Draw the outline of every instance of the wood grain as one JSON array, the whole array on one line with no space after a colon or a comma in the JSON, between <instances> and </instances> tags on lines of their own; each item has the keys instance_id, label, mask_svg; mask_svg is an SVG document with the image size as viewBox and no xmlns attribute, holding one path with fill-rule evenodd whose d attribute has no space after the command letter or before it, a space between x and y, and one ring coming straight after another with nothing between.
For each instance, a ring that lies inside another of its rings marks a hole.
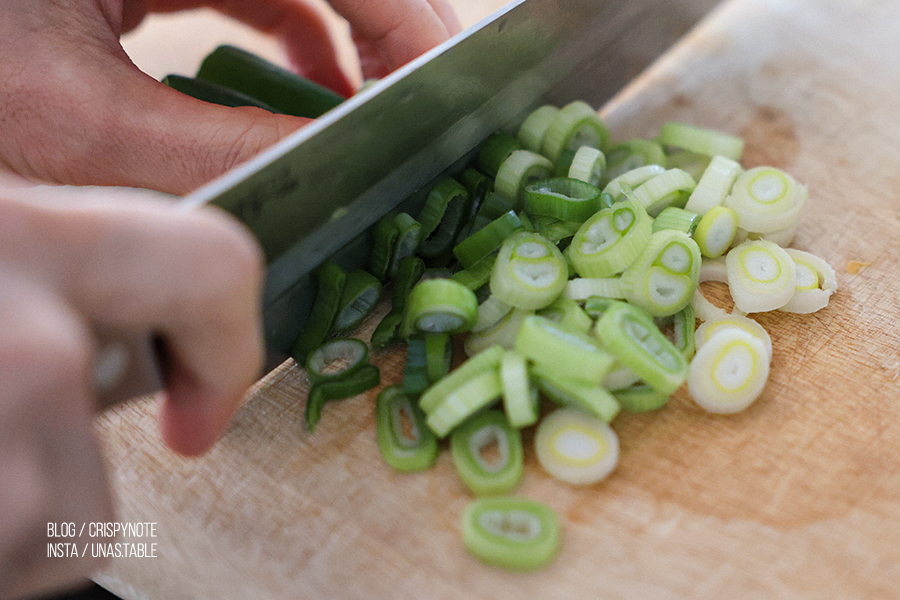
<instances>
[{"instance_id":1,"label":"wood grain","mask_svg":"<svg viewBox=\"0 0 900 600\"><path fill-rule=\"evenodd\" d=\"M730 0L602 110L617 138L652 135L664 120L679 120L741 134L747 141L744 165L770 164L784 168L809 186L810 196L794 246L822 256L836 268L840 287L828 308L814 315L760 315L774 346L773 373L763 396L745 413L728 417L706 415L681 390L664 410L650 415L622 415L613 422L622 442L621 464L607 482L576 489L550 479L539 468L526 433L526 475L519 494L550 503L563 518L564 541L558 561L540 573L517 576L482 566L463 552L456 521L468 497L445 452L434 470L421 475L396 475L381 462L374 439L373 394L328 405L314 436L301 432L302 405L306 387L302 372L289 362L270 374L250 394L224 439L202 460L181 460L161 447L154 423L155 406L148 399L103 417L97 428L106 445L122 521L157 521L159 558L115 560L96 580L125 598L548 598L895 598L900 577L900 336L900 286L892 260L900 253L900 46L897 35L900 4L874 0ZM401 352L374 353L387 381L396 380L403 366Z\"/></svg>"}]
</instances>

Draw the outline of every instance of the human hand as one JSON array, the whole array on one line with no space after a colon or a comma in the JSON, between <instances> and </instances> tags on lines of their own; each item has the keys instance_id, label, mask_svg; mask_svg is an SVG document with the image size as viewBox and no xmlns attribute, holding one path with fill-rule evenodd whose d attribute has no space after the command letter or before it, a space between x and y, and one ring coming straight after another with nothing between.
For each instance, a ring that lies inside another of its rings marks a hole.
<instances>
[{"instance_id":1,"label":"human hand","mask_svg":"<svg viewBox=\"0 0 900 600\"><path fill-rule=\"evenodd\" d=\"M94 558L48 559L46 554L47 522L110 522L112 509L103 463L91 426L96 399L90 384L96 349L92 331L97 328L163 338L170 360L159 416L160 432L165 443L182 454L195 455L207 449L224 430L245 392L260 374L263 353L259 310L262 275L261 253L252 237L231 218L212 208L183 212L167 199L112 189L15 188L0 179L0 382L0 574L0 598L14 597L70 583L97 568Z\"/></svg>"},{"instance_id":2,"label":"human hand","mask_svg":"<svg viewBox=\"0 0 900 600\"><path fill-rule=\"evenodd\" d=\"M248 107L226 108L200 102L171 89L139 71L121 47L119 36L136 26L148 12L166 12L209 6L280 39L298 72L346 96L353 92L351 78L339 68L335 47L317 10L305 0L62 0L51 2L4 0L0 5L0 107L0 167L34 180L79 185L113 185L150 188L177 194L186 193L247 159L308 121ZM349 21L359 52L364 77L381 77L460 30L447 0L331 0L335 9Z\"/></svg>"}]
</instances>

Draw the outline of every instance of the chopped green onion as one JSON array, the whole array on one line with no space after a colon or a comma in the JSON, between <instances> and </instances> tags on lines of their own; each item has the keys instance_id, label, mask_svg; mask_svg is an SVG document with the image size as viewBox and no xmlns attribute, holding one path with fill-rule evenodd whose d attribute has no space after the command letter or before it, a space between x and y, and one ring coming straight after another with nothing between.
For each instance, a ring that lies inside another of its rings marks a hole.
<instances>
[{"instance_id":1,"label":"chopped green onion","mask_svg":"<svg viewBox=\"0 0 900 600\"><path fill-rule=\"evenodd\" d=\"M619 274L635 261L650 240L652 229L652 220L641 205L635 200L628 198L598 212L584 222L575 234L568 250L569 255L576 272L583 277L604 278Z\"/></svg>"},{"instance_id":2,"label":"chopped green onion","mask_svg":"<svg viewBox=\"0 0 900 600\"><path fill-rule=\"evenodd\" d=\"M528 214L553 217L561 220L581 223L600 209L600 190L591 184L575 179L564 177L558 177L538 181L527 185L524 190L524 207Z\"/></svg>"},{"instance_id":3,"label":"chopped green onion","mask_svg":"<svg viewBox=\"0 0 900 600\"><path fill-rule=\"evenodd\" d=\"M478 320L471 330L475 333L482 331L496 324L513 309L512 307L500 300L494 296L490 296L478 305Z\"/></svg>"},{"instance_id":4,"label":"chopped green onion","mask_svg":"<svg viewBox=\"0 0 900 600\"><path fill-rule=\"evenodd\" d=\"M668 146L666 149L666 166L669 168L678 168L683 170L692 176L695 180L699 180L711 163L712 157L707 155L684 150L674 149Z\"/></svg>"},{"instance_id":5,"label":"chopped green onion","mask_svg":"<svg viewBox=\"0 0 900 600\"><path fill-rule=\"evenodd\" d=\"M575 301L561 295L557 300L547 307L537 311L537 315L557 324L564 329L585 334L589 333L593 325L593 320L589 314Z\"/></svg>"},{"instance_id":6,"label":"chopped green onion","mask_svg":"<svg viewBox=\"0 0 900 600\"><path fill-rule=\"evenodd\" d=\"M786 252L795 263L796 277L796 287L792 298L779 309L786 312L806 314L818 311L828 305L830 297L837 289L837 282L834 269L822 259L810 253L795 249L787 248Z\"/></svg>"},{"instance_id":7,"label":"chopped green onion","mask_svg":"<svg viewBox=\"0 0 900 600\"><path fill-rule=\"evenodd\" d=\"M486 223L498 218L509 212L514 210L515 206L513 201L502 196L495 192L491 191L486 196L477 214L477 219L484 219Z\"/></svg>"},{"instance_id":8,"label":"chopped green onion","mask_svg":"<svg viewBox=\"0 0 900 600\"><path fill-rule=\"evenodd\" d=\"M508 350L513 348L523 321L527 317L534 313L513 307L509 312L493 325L481 331L470 334L464 341L464 348L467 355L472 356L489 347L498 346Z\"/></svg>"},{"instance_id":9,"label":"chopped green onion","mask_svg":"<svg viewBox=\"0 0 900 600\"><path fill-rule=\"evenodd\" d=\"M629 302L646 310L655 317L671 315L681 310L689 303L699 283L699 274L702 260L698 246L687 234L673 230L662 230L651 235L650 241L639 256L621 275L621 284L625 297Z\"/></svg>"},{"instance_id":10,"label":"chopped green onion","mask_svg":"<svg viewBox=\"0 0 900 600\"><path fill-rule=\"evenodd\" d=\"M626 191L637 187L654 177L665 173L666 169L660 165L652 164L630 170L612 179L604 188L601 192L609 194L616 199Z\"/></svg>"},{"instance_id":11,"label":"chopped green onion","mask_svg":"<svg viewBox=\"0 0 900 600\"><path fill-rule=\"evenodd\" d=\"M425 423L424 414L403 392L398 386L387 386L376 396L376 437L382 457L394 469L404 472L417 472L426 470L434 464L439 452L437 439Z\"/></svg>"},{"instance_id":12,"label":"chopped green onion","mask_svg":"<svg viewBox=\"0 0 900 600\"><path fill-rule=\"evenodd\" d=\"M440 437L444 437L458 425L472 415L491 404L502 395L502 385L499 375L499 368L493 368L481 372L465 382L456 389L448 393L432 411L427 413L426 424Z\"/></svg>"},{"instance_id":13,"label":"chopped green onion","mask_svg":"<svg viewBox=\"0 0 900 600\"><path fill-rule=\"evenodd\" d=\"M291 354L297 363L304 364L309 353L321 346L331 331L335 316L339 308L342 294L347 280L347 274L341 267L330 261L326 261L316 269L315 274L318 285L315 299L310 313L298 338L293 345Z\"/></svg>"},{"instance_id":14,"label":"chopped green onion","mask_svg":"<svg viewBox=\"0 0 900 600\"><path fill-rule=\"evenodd\" d=\"M654 232L666 229L671 229L683 232L689 235L693 235L701 219L699 214L677 207L669 206L661 211L653 221L652 230Z\"/></svg>"},{"instance_id":15,"label":"chopped green onion","mask_svg":"<svg viewBox=\"0 0 900 600\"><path fill-rule=\"evenodd\" d=\"M607 308L618 301L618 300L605 296L598 296L587 296L584 300L583 308L588 315L594 320L600 317Z\"/></svg>"},{"instance_id":16,"label":"chopped green onion","mask_svg":"<svg viewBox=\"0 0 900 600\"><path fill-rule=\"evenodd\" d=\"M792 298L796 289L796 270L795 263L783 248L771 242L761 240L745 242L730 250L725 258L728 285L736 307L744 313L764 312L781 308Z\"/></svg>"},{"instance_id":17,"label":"chopped green onion","mask_svg":"<svg viewBox=\"0 0 900 600\"><path fill-rule=\"evenodd\" d=\"M613 179L629 171L648 165L657 165L661 167L666 167L666 157L660 144L652 140L636 138L619 142L608 151L607 158L608 169L607 178Z\"/></svg>"},{"instance_id":18,"label":"chopped green onion","mask_svg":"<svg viewBox=\"0 0 900 600\"><path fill-rule=\"evenodd\" d=\"M375 387L380 381L380 372L377 366L370 363L364 363L338 380L320 382L313 385L310 389L305 408L305 419L308 431L312 433L320 419L324 404L329 401L343 399L358 395Z\"/></svg>"},{"instance_id":19,"label":"chopped green onion","mask_svg":"<svg viewBox=\"0 0 900 600\"><path fill-rule=\"evenodd\" d=\"M510 210L461 241L453 248L453 252L464 268L469 268L495 251L501 246L504 240L515 232L522 229L522 223L514 211Z\"/></svg>"},{"instance_id":20,"label":"chopped green onion","mask_svg":"<svg viewBox=\"0 0 900 600\"><path fill-rule=\"evenodd\" d=\"M533 571L548 564L556 555L559 543L559 522L555 513L547 506L534 500L510 497L485 497L472 502L464 509L461 522L463 544L470 554L485 563L513 571Z\"/></svg>"},{"instance_id":21,"label":"chopped green onion","mask_svg":"<svg viewBox=\"0 0 900 600\"><path fill-rule=\"evenodd\" d=\"M369 258L368 271L381 282L385 282L391 274L390 270L399 234L394 217L384 216L375 223L371 228L373 243L371 254Z\"/></svg>"},{"instance_id":22,"label":"chopped green onion","mask_svg":"<svg viewBox=\"0 0 900 600\"><path fill-rule=\"evenodd\" d=\"M666 394L671 394L685 381L688 371L687 361L684 356L665 336L656 326L646 312L625 303L615 303L609 307L597 321L595 325L595 334L601 341L606 349L622 364L626 366L653 388Z\"/></svg>"},{"instance_id":23,"label":"chopped green onion","mask_svg":"<svg viewBox=\"0 0 900 600\"><path fill-rule=\"evenodd\" d=\"M568 169L566 173L567 177L583 181L598 188L606 175L606 157L600 149L587 146L582 146L575 151Z\"/></svg>"},{"instance_id":24,"label":"chopped green onion","mask_svg":"<svg viewBox=\"0 0 900 600\"><path fill-rule=\"evenodd\" d=\"M494 264L496 261L496 254L491 254L486 256L470 267L457 272L450 276L451 279L461 284L474 292L482 288L487 285L490 279Z\"/></svg>"},{"instance_id":25,"label":"chopped green onion","mask_svg":"<svg viewBox=\"0 0 900 600\"><path fill-rule=\"evenodd\" d=\"M530 113L525 119L521 125L517 134L518 139L521 141L525 148L535 153L540 153L543 145L543 141L547 130L559 110L556 106L548 105L543 105Z\"/></svg>"},{"instance_id":26,"label":"chopped green onion","mask_svg":"<svg viewBox=\"0 0 900 600\"><path fill-rule=\"evenodd\" d=\"M711 129L698 127L678 122L667 122L662 125L656 140L665 146L671 146L712 157L720 155L735 161L740 160L745 142L739 137L730 135Z\"/></svg>"},{"instance_id":27,"label":"chopped green onion","mask_svg":"<svg viewBox=\"0 0 900 600\"><path fill-rule=\"evenodd\" d=\"M536 232L553 243L558 244L563 240L570 238L576 233L582 223L565 221L545 216L539 216L531 218Z\"/></svg>"},{"instance_id":28,"label":"chopped green onion","mask_svg":"<svg viewBox=\"0 0 900 600\"><path fill-rule=\"evenodd\" d=\"M738 227L752 232L769 233L784 229L796 223L802 208L807 198L807 189L782 170L772 167L763 166L747 170L736 179L730 195L724 200L724 206L733 209L738 217Z\"/></svg>"},{"instance_id":29,"label":"chopped green onion","mask_svg":"<svg viewBox=\"0 0 900 600\"><path fill-rule=\"evenodd\" d=\"M354 338L337 338L327 342L308 355L306 363L307 377L312 385L322 382L339 380L368 362L369 353L367 345L361 340Z\"/></svg>"},{"instance_id":30,"label":"chopped green onion","mask_svg":"<svg viewBox=\"0 0 900 600\"><path fill-rule=\"evenodd\" d=\"M467 219L471 200L468 192L465 187L453 178L445 177L435 184L428 195L422 210L417 220L421 225L421 240L418 252L425 258L437 257L452 247L460 230Z\"/></svg>"},{"instance_id":31,"label":"chopped green onion","mask_svg":"<svg viewBox=\"0 0 900 600\"><path fill-rule=\"evenodd\" d=\"M375 348L383 347L397 338L399 328L403 320L408 297L412 289L422 276L426 269L424 262L421 258L415 256L402 258L399 263L397 277L394 284L391 309L376 327L371 338L371 343Z\"/></svg>"},{"instance_id":32,"label":"chopped green onion","mask_svg":"<svg viewBox=\"0 0 900 600\"><path fill-rule=\"evenodd\" d=\"M545 318L537 316L529 316L524 319L515 342L515 350L533 362L543 365L552 372L566 378L584 381L598 385L612 368L613 357L590 335L568 330Z\"/></svg>"},{"instance_id":33,"label":"chopped green onion","mask_svg":"<svg viewBox=\"0 0 900 600\"><path fill-rule=\"evenodd\" d=\"M730 414L742 411L759 397L767 381L769 372L769 362L763 342L749 332L736 328L722 328L699 348L690 365L688 388L690 395L699 406L712 413Z\"/></svg>"},{"instance_id":34,"label":"chopped green onion","mask_svg":"<svg viewBox=\"0 0 900 600\"><path fill-rule=\"evenodd\" d=\"M413 289L409 297L402 334L410 335L416 332L429 333L458 333L470 330L478 320L478 305L477 298L471 290L453 279L422 279Z\"/></svg>"},{"instance_id":35,"label":"chopped green onion","mask_svg":"<svg viewBox=\"0 0 900 600\"><path fill-rule=\"evenodd\" d=\"M501 164L509 157L512 152L525 149L525 147L521 141L510 134L503 131L498 131L488 137L482 144L480 148L476 159L476 163L478 167L482 172L491 177L496 177L497 173Z\"/></svg>"},{"instance_id":36,"label":"chopped green onion","mask_svg":"<svg viewBox=\"0 0 900 600\"><path fill-rule=\"evenodd\" d=\"M702 255L707 257L716 258L723 255L735 240L738 220L737 214L731 209L723 206L716 206L709 209L703 216L697 226L693 236L699 247Z\"/></svg>"},{"instance_id":37,"label":"chopped green onion","mask_svg":"<svg viewBox=\"0 0 900 600\"><path fill-rule=\"evenodd\" d=\"M531 385L527 364L527 359L516 351L507 351L501 360L499 373L502 386L502 395L504 410L511 426L519 428L535 424L539 417L539 400L537 388Z\"/></svg>"},{"instance_id":38,"label":"chopped green onion","mask_svg":"<svg viewBox=\"0 0 900 600\"><path fill-rule=\"evenodd\" d=\"M452 346L449 334L443 333L429 334L425 336L426 358L426 367L428 379L432 383L437 381L448 374L451 368L452 356Z\"/></svg>"},{"instance_id":39,"label":"chopped green onion","mask_svg":"<svg viewBox=\"0 0 900 600\"><path fill-rule=\"evenodd\" d=\"M434 384L423 393L419 401L420 408L427 413L433 412L439 404L443 402L450 393L456 390L469 380L486 371L492 371L499 372L500 363L505 352L501 346L492 346L477 354L473 355L445 377Z\"/></svg>"},{"instance_id":40,"label":"chopped green onion","mask_svg":"<svg viewBox=\"0 0 900 600\"><path fill-rule=\"evenodd\" d=\"M427 352L425 336L412 336L407 341L407 357L403 372L402 389L405 394L412 397L419 397L432 383L429 377L427 366Z\"/></svg>"},{"instance_id":41,"label":"chopped green onion","mask_svg":"<svg viewBox=\"0 0 900 600\"><path fill-rule=\"evenodd\" d=\"M569 280L563 294L565 298L576 301L585 300L592 297L601 298L612 300L618 300L625 299L626 296L623 290L620 277L608 277L606 278L576 278Z\"/></svg>"},{"instance_id":42,"label":"chopped green onion","mask_svg":"<svg viewBox=\"0 0 900 600\"><path fill-rule=\"evenodd\" d=\"M660 409L668 403L670 395L659 391L643 383L638 383L631 386L613 392L613 395L625 411L631 413L639 413L648 412Z\"/></svg>"},{"instance_id":43,"label":"chopped green onion","mask_svg":"<svg viewBox=\"0 0 900 600\"><path fill-rule=\"evenodd\" d=\"M560 408L544 418L538 426L535 436L535 449L539 463L549 474L558 479L574 485L588 485L604 480L618 465L619 449L618 436L608 423L574 408Z\"/></svg>"},{"instance_id":44,"label":"chopped green onion","mask_svg":"<svg viewBox=\"0 0 900 600\"><path fill-rule=\"evenodd\" d=\"M421 242L422 234L422 228L421 224L407 213L401 212L395 216L393 220L398 234L394 243L391 261L388 270L388 274L392 277L397 277L400 261L404 258L414 256Z\"/></svg>"},{"instance_id":45,"label":"chopped green onion","mask_svg":"<svg viewBox=\"0 0 900 600\"><path fill-rule=\"evenodd\" d=\"M486 410L478 413L469 418L453 431L450 436L450 448L453 461L459 476L470 490L477 496L494 496L509 493L520 484L523 472L523 451L521 435L518 429L511 427L504 413L498 410Z\"/></svg>"},{"instance_id":46,"label":"chopped green onion","mask_svg":"<svg viewBox=\"0 0 900 600\"><path fill-rule=\"evenodd\" d=\"M554 171L553 163L545 157L528 150L520 150L512 153L506 161L499 168L494 185L495 192L513 203L514 208L518 209L521 204L525 187L532 182L551 177Z\"/></svg>"},{"instance_id":47,"label":"chopped green onion","mask_svg":"<svg viewBox=\"0 0 900 600\"><path fill-rule=\"evenodd\" d=\"M704 171L684 208L704 216L709 210L722 205L730 192L735 181L742 171L741 166L735 161L723 156L714 156Z\"/></svg>"},{"instance_id":48,"label":"chopped green onion","mask_svg":"<svg viewBox=\"0 0 900 600\"><path fill-rule=\"evenodd\" d=\"M367 271L360 269L348 273L332 329L337 332L345 332L356 328L374 309L381 295L382 286L379 280Z\"/></svg>"},{"instance_id":49,"label":"chopped green onion","mask_svg":"<svg viewBox=\"0 0 900 600\"><path fill-rule=\"evenodd\" d=\"M762 341L766 351L770 363L773 356L773 350L771 338L766 330L756 321L743 315L731 314L727 314L716 318L708 320L701 324L697 329L695 333L696 344L698 349L704 345L714 335L719 331L726 328L735 328L743 330L753 335Z\"/></svg>"},{"instance_id":50,"label":"chopped green onion","mask_svg":"<svg viewBox=\"0 0 900 600\"><path fill-rule=\"evenodd\" d=\"M750 232L738 226L733 245L737 245L745 241L752 240L767 240L785 248L793 242L798 226L798 221L782 229L770 232L763 233L757 232Z\"/></svg>"},{"instance_id":51,"label":"chopped green onion","mask_svg":"<svg viewBox=\"0 0 900 600\"><path fill-rule=\"evenodd\" d=\"M565 287L569 275L565 259L555 244L535 233L522 232L511 236L505 240L501 247L490 278L491 293L504 302L512 306L526 310L542 308L552 303Z\"/></svg>"},{"instance_id":52,"label":"chopped green onion","mask_svg":"<svg viewBox=\"0 0 900 600\"><path fill-rule=\"evenodd\" d=\"M577 379L571 379L555 372L544 365L536 363L530 366L532 378L541 390L558 405L577 408L607 422L611 422L620 411L620 406L610 392L596 384Z\"/></svg>"},{"instance_id":53,"label":"chopped green onion","mask_svg":"<svg viewBox=\"0 0 900 600\"><path fill-rule=\"evenodd\" d=\"M665 208L671 206L684 206L690 193L694 190L696 183L692 176L680 169L673 168L655 176L634 188L634 196L647 211L649 215L656 216Z\"/></svg>"},{"instance_id":54,"label":"chopped green onion","mask_svg":"<svg viewBox=\"0 0 900 600\"><path fill-rule=\"evenodd\" d=\"M609 128L593 107L582 101L574 101L559 109L550 123L544 135L541 153L552 161L556 161L561 153L567 149L576 150L584 145L604 150L608 147L610 137Z\"/></svg>"},{"instance_id":55,"label":"chopped green onion","mask_svg":"<svg viewBox=\"0 0 900 600\"><path fill-rule=\"evenodd\" d=\"M235 90L230 87L202 79L173 74L168 74L160 82L180 92L202 101L230 107L252 106L264 109L270 112L276 113L281 112L265 103L244 93Z\"/></svg>"}]
</instances>

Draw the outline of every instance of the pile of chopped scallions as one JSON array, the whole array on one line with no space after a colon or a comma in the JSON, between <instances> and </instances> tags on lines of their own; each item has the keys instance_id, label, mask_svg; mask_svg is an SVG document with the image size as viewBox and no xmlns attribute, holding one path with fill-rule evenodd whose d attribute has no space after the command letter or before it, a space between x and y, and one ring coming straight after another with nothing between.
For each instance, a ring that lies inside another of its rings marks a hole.
<instances>
[{"instance_id":1,"label":"pile of chopped scallions","mask_svg":"<svg viewBox=\"0 0 900 600\"><path fill-rule=\"evenodd\" d=\"M536 459L551 476L575 485L595 484L615 470L619 439L610 424L619 412L658 411L683 384L699 407L714 413L736 413L758 399L768 377L773 348L768 334L749 314L771 310L808 314L825 307L837 287L834 270L817 256L790 247L808 189L776 167L741 168L742 139L721 132L673 122L663 124L656 139L631 139L612 144L607 126L590 105L577 101L562 107L542 106L528 116L516 132L499 131L484 142L472 164L456 177L445 177L433 186L419 215L389 214L372 227L374 243L368 268L347 273L329 261L319 269L319 290L310 323L299 338L293 356L307 367L311 388L306 421L312 429L326 400L358 394L377 385L362 342L329 336L356 326L373 310L384 286L393 285L391 309L373 331L371 345L408 344L403 380L381 389L376 402L378 444L386 462L400 471L421 471L433 465L444 437L462 481L479 500L466 510L462 526L465 548L484 561L511 569L538 569L555 555L559 525L553 512L539 503L511 496L523 477L521 428L535 426ZM735 304L731 313L712 304L700 290L703 281L726 282ZM453 336L464 336L465 357L452 356ZM342 363L325 374L328 361Z\"/></svg>"}]
</instances>

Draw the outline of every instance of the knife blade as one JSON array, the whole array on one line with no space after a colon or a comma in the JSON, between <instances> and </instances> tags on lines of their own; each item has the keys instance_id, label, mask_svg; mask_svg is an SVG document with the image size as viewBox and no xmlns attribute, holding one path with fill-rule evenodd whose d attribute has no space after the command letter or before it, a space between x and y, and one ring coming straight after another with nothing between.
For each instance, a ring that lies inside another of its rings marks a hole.
<instances>
[{"instance_id":1,"label":"knife blade","mask_svg":"<svg viewBox=\"0 0 900 600\"><path fill-rule=\"evenodd\" d=\"M519 120L539 103L561 104L578 98L598 107L675 41L670 20L672 3L658 0L518 0L403 67L264 152L183 199L182 207L187 210L210 202L236 215L260 239L267 261L263 316L270 368L285 360L310 310L315 290L309 273L329 256L341 263L366 243L366 230L378 219L399 206L414 210L421 203L429 182L460 167L488 135ZM681 34L692 22L674 32Z\"/></svg>"}]
</instances>

